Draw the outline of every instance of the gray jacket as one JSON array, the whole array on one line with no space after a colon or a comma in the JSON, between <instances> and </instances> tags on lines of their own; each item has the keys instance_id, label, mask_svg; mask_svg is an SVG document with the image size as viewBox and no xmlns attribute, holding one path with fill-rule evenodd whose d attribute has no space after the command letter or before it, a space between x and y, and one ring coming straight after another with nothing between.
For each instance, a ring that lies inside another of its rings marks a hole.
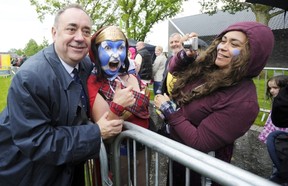
<instances>
[{"instance_id":1,"label":"gray jacket","mask_svg":"<svg viewBox=\"0 0 288 186\"><path fill-rule=\"evenodd\" d=\"M74 82L69 74L64 68L55 52L53 44L27 60L13 78L8 95L7 106L0 116L0 186L52 185L71 185L75 171L75 167L84 161L92 157L96 157L99 153L101 137L99 127L89 121L82 123L77 122L76 115L81 90L79 86L81 85ZM92 68L92 64L87 57L80 64L80 77L86 89L86 80Z\"/></svg>"},{"instance_id":2,"label":"gray jacket","mask_svg":"<svg viewBox=\"0 0 288 186\"><path fill-rule=\"evenodd\" d=\"M157 56L153 64L153 77L154 81L159 82L161 82L162 81L165 68L167 59L165 55L163 54L165 53L162 53L158 56Z\"/></svg>"}]
</instances>

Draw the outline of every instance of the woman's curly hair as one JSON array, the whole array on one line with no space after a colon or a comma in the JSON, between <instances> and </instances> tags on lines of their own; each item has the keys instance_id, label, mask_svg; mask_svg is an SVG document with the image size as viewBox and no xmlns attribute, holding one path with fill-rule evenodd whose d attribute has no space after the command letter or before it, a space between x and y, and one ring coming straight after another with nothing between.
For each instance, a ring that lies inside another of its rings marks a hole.
<instances>
[{"instance_id":1,"label":"woman's curly hair","mask_svg":"<svg viewBox=\"0 0 288 186\"><path fill-rule=\"evenodd\" d=\"M223 35L218 36L206 50L201 52L201 53L194 62L191 62L185 70L179 71L172 74L177 78L177 80L174 85L172 92L172 99L176 101L177 105L181 106L201 97L208 95L221 88L231 86L236 84L244 78L247 72L247 64L249 60L250 55L249 50L249 44L250 43L246 42L243 49L239 55L235 57L233 57L231 63L229 64L228 71L226 67L224 71L214 64L217 56L217 46L221 41ZM204 82L197 87L190 90L185 89L186 85L200 80Z\"/></svg>"}]
</instances>

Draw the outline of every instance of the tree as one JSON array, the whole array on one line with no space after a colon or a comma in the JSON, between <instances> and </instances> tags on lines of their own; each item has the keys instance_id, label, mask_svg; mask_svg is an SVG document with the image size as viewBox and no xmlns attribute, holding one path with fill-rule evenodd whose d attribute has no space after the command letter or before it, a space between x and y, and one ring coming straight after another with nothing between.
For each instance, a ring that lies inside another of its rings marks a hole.
<instances>
[{"instance_id":1,"label":"tree","mask_svg":"<svg viewBox=\"0 0 288 186\"><path fill-rule=\"evenodd\" d=\"M149 0L85 0L62 0L61 2L58 0L46 0L42 3L37 0L30 0L31 5L35 6L38 17L42 22L46 15L51 15L55 14L58 10L64 6L69 3L77 3L84 7L84 8L88 13L91 18L95 23L93 29L96 30L104 26L111 25L119 25L126 33L128 38L138 40L144 40L147 34L155 23L166 18L170 18L180 12L182 2L188 0L157 0L153 1Z\"/></svg>"},{"instance_id":2,"label":"tree","mask_svg":"<svg viewBox=\"0 0 288 186\"><path fill-rule=\"evenodd\" d=\"M24 53L25 52L21 49L17 49L13 48L11 49L7 52L17 54L18 56L22 56Z\"/></svg>"},{"instance_id":3,"label":"tree","mask_svg":"<svg viewBox=\"0 0 288 186\"><path fill-rule=\"evenodd\" d=\"M48 40L44 37L42 42L39 46L36 41L32 39L29 40L27 44L26 44L24 49L17 49L13 48L8 51L11 53L13 53L19 55L17 56L21 56L25 54L25 55L30 56L34 55L36 53L49 45Z\"/></svg>"},{"instance_id":4,"label":"tree","mask_svg":"<svg viewBox=\"0 0 288 186\"><path fill-rule=\"evenodd\" d=\"M255 14L256 20L258 22L268 25L269 21L272 17L276 16L284 12L284 10L278 9L274 7L259 4L255 4L244 2L242 1L244 0L202 0L200 3L202 7L202 13L207 13L211 15L216 13L218 9L220 9L225 12L226 11L227 11L232 14L236 13L238 11L246 10L250 8L253 13Z\"/></svg>"},{"instance_id":5,"label":"tree","mask_svg":"<svg viewBox=\"0 0 288 186\"><path fill-rule=\"evenodd\" d=\"M87 12L93 21L94 21L93 28L97 30L99 28L103 27L104 25L108 25L115 24L117 15L117 8L118 10L117 1L115 0L111 1L111 0L64 0L61 1L57 0L45 0L41 2L37 0L30 0L31 5L36 7L36 11L38 15L39 20L42 21L44 20L46 15L55 15L60 9L68 4L72 3L76 3L81 5Z\"/></svg>"},{"instance_id":6,"label":"tree","mask_svg":"<svg viewBox=\"0 0 288 186\"><path fill-rule=\"evenodd\" d=\"M26 56L31 56L38 52L39 51L39 47L36 41L32 39L30 39L29 42L28 42L23 50L23 51Z\"/></svg>"},{"instance_id":7,"label":"tree","mask_svg":"<svg viewBox=\"0 0 288 186\"><path fill-rule=\"evenodd\" d=\"M166 18L171 18L181 11L182 0L158 0L154 1L148 0L118 0L118 4L120 8L121 19L123 28L126 31L128 38L132 38L139 41L144 41L146 35L150 30L155 23Z\"/></svg>"},{"instance_id":8,"label":"tree","mask_svg":"<svg viewBox=\"0 0 288 186\"><path fill-rule=\"evenodd\" d=\"M48 41L44 36L43 41L40 45L39 44L38 50L41 50L49 45L49 42Z\"/></svg>"}]
</instances>

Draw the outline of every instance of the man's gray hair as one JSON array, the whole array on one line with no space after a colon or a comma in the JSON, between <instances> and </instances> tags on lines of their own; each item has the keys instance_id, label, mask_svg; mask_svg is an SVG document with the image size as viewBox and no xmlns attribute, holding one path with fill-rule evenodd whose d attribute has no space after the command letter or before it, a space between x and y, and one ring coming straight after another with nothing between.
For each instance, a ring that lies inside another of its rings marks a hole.
<instances>
[{"instance_id":1,"label":"man's gray hair","mask_svg":"<svg viewBox=\"0 0 288 186\"><path fill-rule=\"evenodd\" d=\"M171 38L175 36L179 36L182 37L182 34L175 32L176 33L172 33L169 38Z\"/></svg>"},{"instance_id":2,"label":"man's gray hair","mask_svg":"<svg viewBox=\"0 0 288 186\"><path fill-rule=\"evenodd\" d=\"M90 16L88 14L81 5L77 4L68 4L68 5L59 10L56 15L54 21L54 27L57 27L58 25L59 19L62 14L68 9L74 8L79 9L86 13L89 18ZM92 23L92 19L90 18L91 23Z\"/></svg>"}]
</instances>

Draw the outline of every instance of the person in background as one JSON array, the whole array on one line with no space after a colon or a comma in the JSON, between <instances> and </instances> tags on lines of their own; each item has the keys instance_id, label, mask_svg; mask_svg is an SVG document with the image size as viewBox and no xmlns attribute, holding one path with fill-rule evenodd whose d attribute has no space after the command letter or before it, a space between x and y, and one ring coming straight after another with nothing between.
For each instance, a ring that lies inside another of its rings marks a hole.
<instances>
[{"instance_id":1,"label":"person in background","mask_svg":"<svg viewBox=\"0 0 288 186\"><path fill-rule=\"evenodd\" d=\"M158 94L156 93L160 86L163 78L163 74L165 69L166 63L167 58L163 52L163 47L161 46L157 46L155 47L155 51L156 59L154 60L153 67L153 87L154 95Z\"/></svg>"},{"instance_id":2,"label":"person in background","mask_svg":"<svg viewBox=\"0 0 288 186\"><path fill-rule=\"evenodd\" d=\"M17 66L20 67L20 65L22 62L22 57L19 57L18 55L17 60Z\"/></svg>"},{"instance_id":3,"label":"person in background","mask_svg":"<svg viewBox=\"0 0 288 186\"><path fill-rule=\"evenodd\" d=\"M137 53L135 58L136 70L137 73L142 81L147 85L151 83L152 77L152 57L148 50L145 48L145 44L143 41L139 41L138 43L137 41L136 47Z\"/></svg>"},{"instance_id":4,"label":"person in background","mask_svg":"<svg viewBox=\"0 0 288 186\"><path fill-rule=\"evenodd\" d=\"M128 57L130 64L129 62L129 66L128 73L130 74L134 74L134 75L138 74L136 72L135 55L136 57L136 49L132 47L129 47L128 50Z\"/></svg>"},{"instance_id":5,"label":"person in background","mask_svg":"<svg viewBox=\"0 0 288 186\"><path fill-rule=\"evenodd\" d=\"M278 94L273 100L271 116L272 122L276 125L274 126L287 128L288 126L288 114L287 116L288 110L288 85L286 85L286 86L280 89Z\"/></svg>"},{"instance_id":6,"label":"person in background","mask_svg":"<svg viewBox=\"0 0 288 186\"><path fill-rule=\"evenodd\" d=\"M105 27L97 31L92 37L92 44L91 49L89 52L89 56L94 63L95 67L87 82L88 86L90 104L92 120L97 121L106 112L108 112L108 119L122 119L136 124L147 129L149 128L149 117L150 117L148 108L149 104L149 99L141 88L139 79L134 75L128 73L129 66L129 62L127 54L128 52L128 41L121 29L115 26L108 26L110 27ZM137 173L138 185L145 185L145 164L145 152L142 144L137 144ZM126 142L123 146L122 157L126 156L121 163L121 185L131 185L127 183L127 166L125 162L127 162L127 149Z\"/></svg>"},{"instance_id":7,"label":"person in background","mask_svg":"<svg viewBox=\"0 0 288 186\"><path fill-rule=\"evenodd\" d=\"M129 47L128 50L128 52L131 54L130 59L136 60L135 59L137 52L135 48L134 47Z\"/></svg>"},{"instance_id":8,"label":"person in background","mask_svg":"<svg viewBox=\"0 0 288 186\"><path fill-rule=\"evenodd\" d=\"M253 79L263 70L272 51L274 43L274 37L270 28L262 24L255 22L241 22L231 25L217 36L210 46L198 57L196 52L192 50L182 50L175 55L169 65L169 71L177 78L170 96L157 94L154 101L156 107L163 113L170 128L170 134L173 139L205 153L214 151L215 157L226 162L230 162L233 151L233 145L236 139L245 134L249 129L257 117L259 110L256 89ZM180 186L185 184L185 167L173 161L173 181L172 185ZM201 185L201 176L190 170L190 185Z\"/></svg>"},{"instance_id":9,"label":"person in background","mask_svg":"<svg viewBox=\"0 0 288 186\"><path fill-rule=\"evenodd\" d=\"M14 66L18 66L17 62L17 58L15 57L14 56L11 60L11 65Z\"/></svg>"},{"instance_id":10,"label":"person in background","mask_svg":"<svg viewBox=\"0 0 288 186\"><path fill-rule=\"evenodd\" d=\"M7 106L0 116L0 186L23 186L28 185L32 186L47 185L75 185L79 186L84 185L84 162L89 159L98 156L100 149L100 144L102 139L107 139L121 132L123 123L123 119L107 120L108 113L104 113L102 117L97 120L97 124L91 122L86 113L90 111L85 106L85 97L87 97L87 90L86 81L92 69L92 64L87 56L90 46L92 23L91 19L81 6L75 4L71 4L59 11L55 17L54 24L52 30L53 44L27 59L13 78L9 91L7 101Z\"/></svg>"},{"instance_id":11,"label":"person in background","mask_svg":"<svg viewBox=\"0 0 288 186\"><path fill-rule=\"evenodd\" d=\"M19 67L23 65L23 63L27 60L27 56L24 54L21 58L20 64Z\"/></svg>"},{"instance_id":12,"label":"person in background","mask_svg":"<svg viewBox=\"0 0 288 186\"><path fill-rule=\"evenodd\" d=\"M266 87L267 87L266 92L266 94L267 98L273 101L274 98L278 95L280 88L281 88L285 87L288 83L288 76L284 75L277 75L279 76L270 77L272 78L268 79ZM272 122L271 117L271 113L269 113L269 114L263 129L259 135L258 138L261 142L266 143L267 136L272 132L277 130L284 131L288 132L288 129L286 128L279 128L275 126Z\"/></svg>"},{"instance_id":13,"label":"person in background","mask_svg":"<svg viewBox=\"0 0 288 186\"><path fill-rule=\"evenodd\" d=\"M267 87L266 92L266 94L267 98L273 100L278 95L280 88L281 88L285 87L288 83L288 76L284 75L277 75L279 76L270 77L272 78L268 79L266 87ZM263 129L260 133L258 137L258 138L261 142L266 143L267 138L269 134L275 131L283 131L288 132L288 128L280 128L275 126L272 122L271 117L271 113L269 113L269 114ZM278 171L278 170L273 162L273 167L272 172L271 179L275 179L277 177ZM269 144L268 142L267 146Z\"/></svg>"},{"instance_id":14,"label":"person in background","mask_svg":"<svg viewBox=\"0 0 288 186\"><path fill-rule=\"evenodd\" d=\"M156 89L156 93L155 95L159 93L162 94L167 93L165 94L170 95L171 89L172 91L173 84L175 81L171 73L168 72L167 68L169 65L170 61L174 55L176 55L180 50L184 49L183 47L183 43L181 34L177 33L174 33L170 35L169 40L169 46L172 53L173 54L169 56L165 64L166 65L165 68L163 75L162 81L160 86L157 91Z\"/></svg>"},{"instance_id":15,"label":"person in background","mask_svg":"<svg viewBox=\"0 0 288 186\"><path fill-rule=\"evenodd\" d=\"M170 72L169 72L167 67L169 66L170 61L174 55L176 55L180 50L184 49L183 44L182 38L181 34L177 33L174 33L170 35L169 40L169 46L172 53L167 59L165 65L165 69L164 69L162 81L160 85L156 91L156 94L154 92L154 95L160 94L165 94L170 95L171 91L176 80ZM160 129L156 132L167 137L169 137L169 132L165 119L164 115L157 109L155 109L156 112L161 119L159 122L162 122Z\"/></svg>"},{"instance_id":16,"label":"person in background","mask_svg":"<svg viewBox=\"0 0 288 186\"><path fill-rule=\"evenodd\" d=\"M276 170L271 176L270 180L276 183L283 185L288 185L288 139L288 132L284 131L277 130L270 133L267 138L267 147L270 157L272 161L275 166ZM277 127L284 128L288 128L288 114L287 116L288 110L288 83L286 86L280 89L278 94L273 100L272 108L271 113L271 117L273 124Z\"/></svg>"}]
</instances>

